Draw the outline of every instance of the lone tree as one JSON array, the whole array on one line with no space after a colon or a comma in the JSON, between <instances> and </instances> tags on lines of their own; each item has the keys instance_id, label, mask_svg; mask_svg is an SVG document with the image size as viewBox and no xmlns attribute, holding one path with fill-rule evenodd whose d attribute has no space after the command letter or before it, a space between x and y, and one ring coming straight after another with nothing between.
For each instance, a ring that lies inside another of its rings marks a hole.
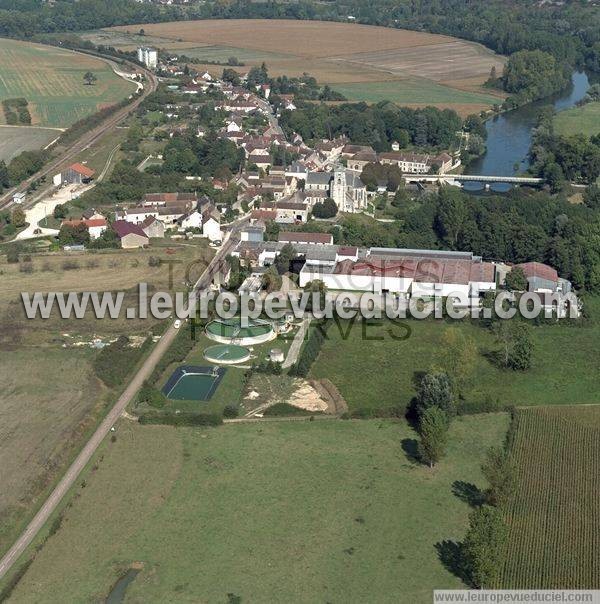
<instances>
[{"instance_id":1,"label":"lone tree","mask_svg":"<svg viewBox=\"0 0 600 604\"><path fill-rule=\"evenodd\" d=\"M15 208L12 212L11 219L11 223L17 228L25 226L26 222L26 217L25 213L22 208Z\"/></svg>"},{"instance_id":2,"label":"lone tree","mask_svg":"<svg viewBox=\"0 0 600 604\"><path fill-rule=\"evenodd\" d=\"M508 289L512 291L526 291L528 286L528 282L525 273L521 267L515 267L506 275L505 282Z\"/></svg>"},{"instance_id":3,"label":"lone tree","mask_svg":"<svg viewBox=\"0 0 600 604\"><path fill-rule=\"evenodd\" d=\"M279 253L276 257L274 261L274 265L280 275L284 274L290 270L290 264L296 255L296 252L292 244L286 243L281 249Z\"/></svg>"},{"instance_id":4,"label":"lone tree","mask_svg":"<svg viewBox=\"0 0 600 604\"><path fill-rule=\"evenodd\" d=\"M489 588L495 585L502 565L503 551L507 536L507 531L500 512L497 508L485 505L478 508L472 512L469 519L470 525L463 544L463 552L466 569L474 586L478 588Z\"/></svg>"},{"instance_id":5,"label":"lone tree","mask_svg":"<svg viewBox=\"0 0 600 604\"><path fill-rule=\"evenodd\" d=\"M421 418L419 430L421 439L418 446L419 454L422 461L432 467L444 456L446 452L449 424L449 420L448 415L444 411L437 407L429 407L423 414Z\"/></svg>"},{"instance_id":6,"label":"lone tree","mask_svg":"<svg viewBox=\"0 0 600 604\"><path fill-rule=\"evenodd\" d=\"M504 320L497 323L495 327L496 340L501 346L499 353L502 366L518 371L525 371L531 368L532 362L533 342L531 338L529 326L520 321L512 320Z\"/></svg>"},{"instance_id":7,"label":"lone tree","mask_svg":"<svg viewBox=\"0 0 600 604\"><path fill-rule=\"evenodd\" d=\"M94 85L97 80L97 76L93 73L89 71L84 74L83 78L86 85Z\"/></svg>"},{"instance_id":8,"label":"lone tree","mask_svg":"<svg viewBox=\"0 0 600 604\"><path fill-rule=\"evenodd\" d=\"M474 340L457 328L452 327L445 330L442 336L442 344L441 348L442 352L440 361L441 365L452 380L455 387L456 394L459 395L465 388L473 372L477 358L478 352L477 346Z\"/></svg>"},{"instance_id":9,"label":"lone tree","mask_svg":"<svg viewBox=\"0 0 600 604\"><path fill-rule=\"evenodd\" d=\"M482 466L482 471L490 486L486 492L486 498L488 503L493 506L502 507L506 505L515 489L516 485L516 465L513 458L505 449L498 447L492 447L487 454L486 460Z\"/></svg>"},{"instance_id":10,"label":"lone tree","mask_svg":"<svg viewBox=\"0 0 600 604\"><path fill-rule=\"evenodd\" d=\"M432 407L437 407L446 413L449 418L453 417L456 413L453 389L451 380L447 374L443 372L430 372L424 376L420 382L417 391L416 410L420 420L423 417L426 410Z\"/></svg>"}]
</instances>

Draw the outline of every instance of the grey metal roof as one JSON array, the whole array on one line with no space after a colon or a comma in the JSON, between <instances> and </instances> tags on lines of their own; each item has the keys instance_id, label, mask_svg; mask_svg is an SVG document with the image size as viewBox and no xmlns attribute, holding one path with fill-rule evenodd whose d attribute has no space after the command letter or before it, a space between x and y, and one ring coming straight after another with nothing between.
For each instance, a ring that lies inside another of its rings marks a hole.
<instances>
[{"instance_id":1,"label":"grey metal roof","mask_svg":"<svg viewBox=\"0 0 600 604\"><path fill-rule=\"evenodd\" d=\"M383 258L387 257L392 258L396 256L405 256L442 259L461 259L478 261L482 259L471 252L467 252L443 250L410 249L394 248L370 247L369 251L369 255Z\"/></svg>"},{"instance_id":2,"label":"grey metal roof","mask_svg":"<svg viewBox=\"0 0 600 604\"><path fill-rule=\"evenodd\" d=\"M308 172L306 179L306 185L312 184L319 185L326 185L330 182L332 177L331 173L323 172Z\"/></svg>"}]
</instances>

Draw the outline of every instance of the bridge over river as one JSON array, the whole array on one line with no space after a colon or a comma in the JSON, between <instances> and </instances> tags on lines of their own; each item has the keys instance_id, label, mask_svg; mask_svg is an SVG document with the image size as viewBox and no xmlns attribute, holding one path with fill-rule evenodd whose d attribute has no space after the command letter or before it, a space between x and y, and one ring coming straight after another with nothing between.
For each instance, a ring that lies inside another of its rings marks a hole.
<instances>
[{"instance_id":1,"label":"bridge over river","mask_svg":"<svg viewBox=\"0 0 600 604\"><path fill-rule=\"evenodd\" d=\"M542 185L546 181L542 178L532 177L508 176L449 174L426 175L422 174L416 174L412 175L406 174L403 176L407 183L432 183L447 184L457 186L461 186L461 182L479 182L488 186L492 183L505 183L517 185Z\"/></svg>"}]
</instances>

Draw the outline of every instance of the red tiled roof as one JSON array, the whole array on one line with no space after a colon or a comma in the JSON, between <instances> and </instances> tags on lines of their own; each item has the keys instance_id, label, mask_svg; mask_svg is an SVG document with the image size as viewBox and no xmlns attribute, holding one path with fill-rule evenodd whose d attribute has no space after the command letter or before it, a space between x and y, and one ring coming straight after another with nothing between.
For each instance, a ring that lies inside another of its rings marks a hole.
<instances>
[{"instance_id":1,"label":"red tiled roof","mask_svg":"<svg viewBox=\"0 0 600 604\"><path fill-rule=\"evenodd\" d=\"M251 212L251 219L256 220L275 220L277 216L277 212L274 210L256 209Z\"/></svg>"},{"instance_id":2,"label":"red tiled roof","mask_svg":"<svg viewBox=\"0 0 600 604\"><path fill-rule=\"evenodd\" d=\"M558 282L559 277L557 271L553 268L545 264L538 262L529 262L516 265L516 266L522 269L527 278L533 278L535 277L551 281Z\"/></svg>"},{"instance_id":3,"label":"red tiled roof","mask_svg":"<svg viewBox=\"0 0 600 604\"><path fill-rule=\"evenodd\" d=\"M471 281L494 282L494 266L489 263L480 263L462 259L442 259L418 258L402 256L394 259L374 258L367 261L354 262L348 259L338 263L334 273L412 278L417 282L428 283L467 284Z\"/></svg>"},{"instance_id":4,"label":"red tiled roof","mask_svg":"<svg viewBox=\"0 0 600 604\"><path fill-rule=\"evenodd\" d=\"M339 256L356 256L358 249L357 247L349 246L341 246L338 250L338 252L337 252Z\"/></svg>"},{"instance_id":5,"label":"red tiled roof","mask_svg":"<svg viewBox=\"0 0 600 604\"><path fill-rule=\"evenodd\" d=\"M106 220L102 218L103 219L97 219L63 220L61 225L76 226L83 224L88 228L93 227L97 227L106 226L107 224Z\"/></svg>"},{"instance_id":6,"label":"red tiled roof","mask_svg":"<svg viewBox=\"0 0 600 604\"><path fill-rule=\"evenodd\" d=\"M75 163L71 165L70 164L69 169L74 171L78 173L87 178L91 178L95 173L95 171L88 167L80 163Z\"/></svg>"}]
</instances>

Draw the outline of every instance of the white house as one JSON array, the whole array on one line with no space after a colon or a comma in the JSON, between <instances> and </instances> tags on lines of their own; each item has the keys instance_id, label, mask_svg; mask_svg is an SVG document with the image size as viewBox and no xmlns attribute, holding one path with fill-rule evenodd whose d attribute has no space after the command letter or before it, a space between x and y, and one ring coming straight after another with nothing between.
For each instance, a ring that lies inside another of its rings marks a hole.
<instances>
[{"instance_id":1,"label":"white house","mask_svg":"<svg viewBox=\"0 0 600 604\"><path fill-rule=\"evenodd\" d=\"M189 214L185 216L181 219L181 226L183 229L194 228L201 228L203 221L202 215L199 211L195 210Z\"/></svg>"},{"instance_id":2,"label":"white house","mask_svg":"<svg viewBox=\"0 0 600 604\"><path fill-rule=\"evenodd\" d=\"M220 226L220 213L213 206L205 209L202 215L203 222L202 223L202 229L203 235L211 241L221 241L223 237Z\"/></svg>"},{"instance_id":3,"label":"white house","mask_svg":"<svg viewBox=\"0 0 600 604\"><path fill-rule=\"evenodd\" d=\"M98 239L107 229L107 221L103 218L99 218L95 219L67 220L62 220L61 226L68 226L75 227L83 225L88 229L90 237L93 240Z\"/></svg>"}]
</instances>

